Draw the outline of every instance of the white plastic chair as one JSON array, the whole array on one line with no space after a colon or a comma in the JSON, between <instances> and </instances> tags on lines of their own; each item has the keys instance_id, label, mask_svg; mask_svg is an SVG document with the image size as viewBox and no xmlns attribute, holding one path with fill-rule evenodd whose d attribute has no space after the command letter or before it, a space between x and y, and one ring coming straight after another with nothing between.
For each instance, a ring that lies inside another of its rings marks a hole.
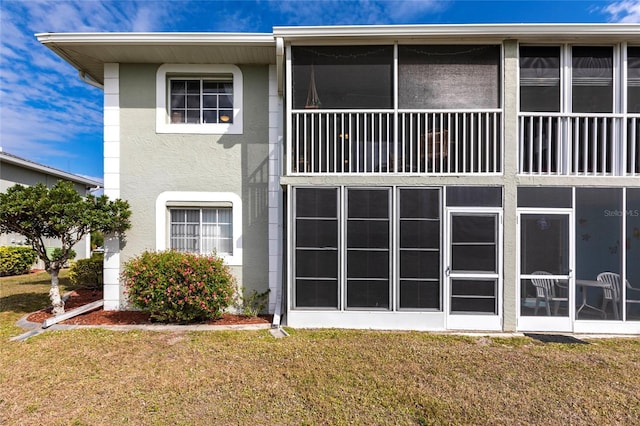
<instances>
[{"instance_id":1,"label":"white plastic chair","mask_svg":"<svg viewBox=\"0 0 640 426\"><path fill-rule=\"evenodd\" d=\"M627 287L626 294L627 316L629 316L630 309L630 305L635 304L640 306L640 288L632 287L628 280L626 282L626 289Z\"/></svg>"},{"instance_id":2,"label":"white plastic chair","mask_svg":"<svg viewBox=\"0 0 640 426\"><path fill-rule=\"evenodd\" d=\"M611 272L603 272L597 275L597 280L607 284L607 287L603 287L603 299L602 310L606 311L606 306L610 300L613 305L614 319L620 319L618 307L620 302L621 288L621 278L619 274ZM605 316L606 319L606 312Z\"/></svg>"},{"instance_id":3,"label":"white plastic chair","mask_svg":"<svg viewBox=\"0 0 640 426\"><path fill-rule=\"evenodd\" d=\"M618 306L621 296L621 278L619 274L611 272L604 272L598 275L598 280L612 284L612 289L604 288L603 311L609 301L613 301L615 319L619 319ZM640 288L633 287L627 279L625 284L626 288L626 296L627 314L629 311L631 304L640 304Z\"/></svg>"},{"instance_id":4,"label":"white plastic chair","mask_svg":"<svg viewBox=\"0 0 640 426\"><path fill-rule=\"evenodd\" d=\"M554 316L558 316L559 307L562 302L568 302L568 297L562 297L557 295L555 289L557 280L545 276L552 275L545 271L536 271L531 274L533 275L537 275L541 278L536 277L530 280L536 289L536 300L535 304L534 315L537 315L539 307L540 301L545 301L547 316L551 316L550 304L554 303Z\"/></svg>"}]
</instances>

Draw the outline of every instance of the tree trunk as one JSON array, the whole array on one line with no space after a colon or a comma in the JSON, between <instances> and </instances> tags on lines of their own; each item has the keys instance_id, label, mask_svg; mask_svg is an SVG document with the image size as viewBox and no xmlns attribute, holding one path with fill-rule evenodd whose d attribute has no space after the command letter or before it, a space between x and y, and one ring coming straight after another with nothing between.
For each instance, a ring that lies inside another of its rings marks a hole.
<instances>
[{"instance_id":1,"label":"tree trunk","mask_svg":"<svg viewBox=\"0 0 640 426\"><path fill-rule=\"evenodd\" d=\"M59 268L51 268L49 272L51 276L51 288L49 293L53 309L52 313L56 316L65 312L64 307L64 302L61 298L59 288L59 278L58 280Z\"/></svg>"}]
</instances>

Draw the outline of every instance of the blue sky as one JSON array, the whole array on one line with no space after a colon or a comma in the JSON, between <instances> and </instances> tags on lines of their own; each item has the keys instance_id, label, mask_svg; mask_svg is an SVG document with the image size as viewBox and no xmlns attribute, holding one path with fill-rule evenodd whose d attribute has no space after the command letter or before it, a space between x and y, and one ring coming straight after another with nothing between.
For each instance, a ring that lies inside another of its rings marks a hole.
<instances>
[{"instance_id":1,"label":"blue sky","mask_svg":"<svg viewBox=\"0 0 640 426\"><path fill-rule=\"evenodd\" d=\"M49 1L31 0L0 0L0 147L6 152L66 171L102 180L102 91L79 81L76 70L37 42L33 34L43 32L100 32L129 31L187 32L191 31L232 32L271 32L273 26L382 24L509 23L569 22L573 23L640 22L640 0L505 1L445 0L347 1L331 0L315 1L221 0L195 1L175 0L171 1L149 0L128 1L106 0Z\"/></svg>"}]
</instances>

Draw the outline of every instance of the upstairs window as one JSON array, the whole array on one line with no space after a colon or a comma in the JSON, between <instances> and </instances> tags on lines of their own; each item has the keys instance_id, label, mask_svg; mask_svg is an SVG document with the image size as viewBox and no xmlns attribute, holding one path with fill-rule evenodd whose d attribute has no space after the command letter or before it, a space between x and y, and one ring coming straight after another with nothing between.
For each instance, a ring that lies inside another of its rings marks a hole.
<instances>
[{"instance_id":1,"label":"upstairs window","mask_svg":"<svg viewBox=\"0 0 640 426\"><path fill-rule=\"evenodd\" d=\"M170 79L170 111L171 123L192 123L196 124L205 123L218 123L229 124L233 123L233 83L232 76L222 77L215 79Z\"/></svg>"},{"instance_id":2,"label":"upstairs window","mask_svg":"<svg viewBox=\"0 0 640 426\"><path fill-rule=\"evenodd\" d=\"M520 110L530 112L560 112L560 46L523 46L520 50Z\"/></svg>"},{"instance_id":3,"label":"upstairs window","mask_svg":"<svg viewBox=\"0 0 640 426\"><path fill-rule=\"evenodd\" d=\"M640 113L640 46L628 47L627 68L627 77L628 91L627 95L628 111L630 113Z\"/></svg>"},{"instance_id":4,"label":"upstairs window","mask_svg":"<svg viewBox=\"0 0 640 426\"><path fill-rule=\"evenodd\" d=\"M156 75L156 133L193 134L243 134L243 79L241 69L234 65L172 64L164 64L158 68Z\"/></svg>"},{"instance_id":5,"label":"upstairs window","mask_svg":"<svg viewBox=\"0 0 640 426\"><path fill-rule=\"evenodd\" d=\"M572 111L578 113L613 113L613 47L609 46L600 47L586 46L573 46L572 51Z\"/></svg>"},{"instance_id":6,"label":"upstairs window","mask_svg":"<svg viewBox=\"0 0 640 426\"><path fill-rule=\"evenodd\" d=\"M520 46L520 112L614 113L614 46L571 46L569 50L565 50L560 46ZM561 70L564 64L570 65L567 73L563 74ZM633 61L632 50L630 50L630 60Z\"/></svg>"}]
</instances>

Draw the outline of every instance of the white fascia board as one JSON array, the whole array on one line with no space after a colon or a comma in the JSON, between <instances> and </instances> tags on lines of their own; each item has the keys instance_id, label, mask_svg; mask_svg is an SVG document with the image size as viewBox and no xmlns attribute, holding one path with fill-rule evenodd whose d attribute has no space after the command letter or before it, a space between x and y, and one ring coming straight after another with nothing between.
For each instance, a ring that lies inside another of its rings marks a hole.
<instances>
[{"instance_id":1,"label":"white fascia board","mask_svg":"<svg viewBox=\"0 0 640 426\"><path fill-rule=\"evenodd\" d=\"M182 44L195 45L276 45L275 37L281 37L288 40L311 38L388 38L437 37L454 37L467 36L512 38L517 37L544 37L607 36L640 37L640 25L620 23L592 24L441 24L409 25L373 25L273 27L273 33L209 33L205 32L191 33L125 33L39 33L35 35L39 42L46 44L58 43L65 44L107 44L160 45L165 44L178 45Z\"/></svg>"},{"instance_id":2,"label":"white fascia board","mask_svg":"<svg viewBox=\"0 0 640 426\"><path fill-rule=\"evenodd\" d=\"M91 179L85 178L81 176L66 172L20 158L10 155L6 155L0 151L0 162L11 164L50 175L55 177L84 185L88 187L101 187L102 183Z\"/></svg>"},{"instance_id":3,"label":"white fascia board","mask_svg":"<svg viewBox=\"0 0 640 426\"><path fill-rule=\"evenodd\" d=\"M610 23L612 24L451 24L419 25L384 25L362 26L321 26L299 27L274 27L274 36L290 40L313 38L381 38L450 37L496 37L505 38L528 37L558 37L599 36L636 37L640 38L640 25L636 24Z\"/></svg>"},{"instance_id":4,"label":"white fascia board","mask_svg":"<svg viewBox=\"0 0 640 426\"><path fill-rule=\"evenodd\" d=\"M275 45L275 40L272 34L266 33L159 33L123 33L39 33L34 35L41 44L71 44L140 45L265 45Z\"/></svg>"}]
</instances>

